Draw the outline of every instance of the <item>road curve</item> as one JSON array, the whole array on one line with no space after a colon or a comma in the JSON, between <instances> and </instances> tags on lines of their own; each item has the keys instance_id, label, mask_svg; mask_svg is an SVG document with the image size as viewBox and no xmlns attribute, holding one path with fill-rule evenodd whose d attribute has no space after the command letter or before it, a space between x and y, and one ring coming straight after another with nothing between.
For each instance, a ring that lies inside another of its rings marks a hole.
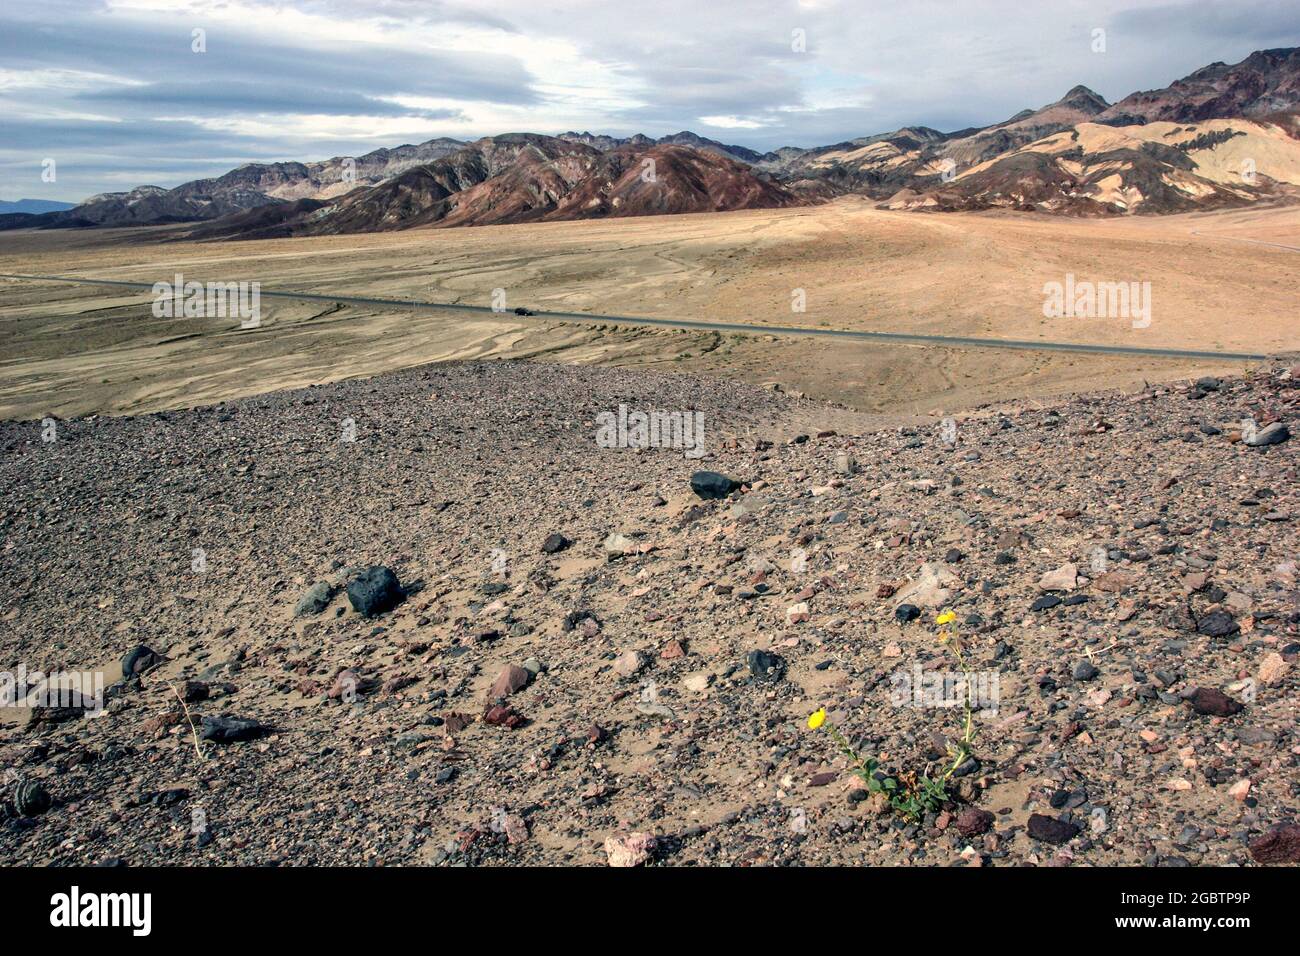
<instances>
[{"instance_id":1,"label":"road curve","mask_svg":"<svg viewBox=\"0 0 1300 956\"><path fill-rule=\"evenodd\" d=\"M807 336L904 344L1116 355L1239 361L1268 361L1275 357L1269 354L1220 351L995 339L910 333L841 330L716 322L530 310L536 318L585 323L610 323L732 333ZM483 313L508 317L515 316L511 311L499 312L488 306L482 306L272 290L261 288L260 295L265 297L340 303L387 308ZM0 278L98 285L139 289L153 289L153 283L60 276L0 274Z\"/></svg>"}]
</instances>

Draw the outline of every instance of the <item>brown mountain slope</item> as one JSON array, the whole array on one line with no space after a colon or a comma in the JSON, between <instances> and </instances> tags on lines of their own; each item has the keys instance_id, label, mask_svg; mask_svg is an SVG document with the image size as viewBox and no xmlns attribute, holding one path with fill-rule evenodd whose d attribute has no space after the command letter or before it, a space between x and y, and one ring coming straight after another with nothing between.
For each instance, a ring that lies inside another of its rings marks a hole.
<instances>
[{"instance_id":1,"label":"brown mountain slope","mask_svg":"<svg viewBox=\"0 0 1300 956\"><path fill-rule=\"evenodd\" d=\"M647 150L623 149L602 155L591 172L547 219L589 218L596 216L631 216L718 211L751 208L774 208L806 204L774 180L757 177L746 165L713 152L676 145L660 145Z\"/></svg>"},{"instance_id":2,"label":"brown mountain slope","mask_svg":"<svg viewBox=\"0 0 1300 956\"><path fill-rule=\"evenodd\" d=\"M437 224L442 226L483 225L531 221L548 218L597 165L600 153L585 145L545 138L545 142L531 143L516 154L512 162L493 177L448 198L441 207L407 225Z\"/></svg>"},{"instance_id":3,"label":"brown mountain slope","mask_svg":"<svg viewBox=\"0 0 1300 956\"><path fill-rule=\"evenodd\" d=\"M1163 120L1180 122L1239 116L1251 117L1300 109L1300 48L1257 51L1238 64L1214 63L1199 70L1163 89L1134 93L1113 105L1099 117L1099 121L1122 125Z\"/></svg>"},{"instance_id":4,"label":"brown mountain slope","mask_svg":"<svg viewBox=\"0 0 1300 956\"><path fill-rule=\"evenodd\" d=\"M1049 135L1095 119L1107 109L1108 105L1104 98L1084 86L1076 86L1058 101L1033 111L1026 111L1008 120L966 136L956 137L943 142L934 151L962 167L975 165Z\"/></svg>"},{"instance_id":5,"label":"brown mountain slope","mask_svg":"<svg viewBox=\"0 0 1300 956\"><path fill-rule=\"evenodd\" d=\"M16 221L15 227L40 227L127 226L212 220L303 199L328 199L365 186L381 183L405 171L456 152L465 145L455 140L440 138L416 145L382 148L357 157L339 157L312 163L288 162L246 164L218 177L192 181L171 189L145 185L127 192L94 195L75 208ZM267 209L249 219L284 220L290 213Z\"/></svg>"},{"instance_id":6,"label":"brown mountain slope","mask_svg":"<svg viewBox=\"0 0 1300 956\"><path fill-rule=\"evenodd\" d=\"M350 193L331 204L302 203L297 215L285 218L279 208L202 225L189 234L194 238L259 238L383 231L427 226L468 226L612 216L635 216L804 205L811 201L752 171L747 165L711 152L675 145L661 145L646 149L629 146L603 153L582 143L528 134L483 139L440 161L408 171L382 184Z\"/></svg>"}]
</instances>

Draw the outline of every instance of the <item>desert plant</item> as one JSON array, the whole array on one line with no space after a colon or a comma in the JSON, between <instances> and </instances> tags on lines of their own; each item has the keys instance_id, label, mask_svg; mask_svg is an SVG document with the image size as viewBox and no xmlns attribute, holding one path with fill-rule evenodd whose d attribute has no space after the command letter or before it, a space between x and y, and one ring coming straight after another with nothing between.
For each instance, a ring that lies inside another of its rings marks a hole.
<instances>
[{"instance_id":1,"label":"desert plant","mask_svg":"<svg viewBox=\"0 0 1300 956\"><path fill-rule=\"evenodd\" d=\"M947 785L953 774L971 755L975 737L971 697L972 675L967 666L960 637L947 629L940 631L938 638L953 654L966 680L964 699L964 725L962 735L955 744L949 744L951 761L941 775L930 776L913 771L891 774L882 769L879 761L873 756L863 757L834 725L828 723L825 709L821 708L808 717L808 727L813 730L825 728L841 751L855 766L854 773L863 780L869 793L883 795L892 810L908 820L917 820L928 812L937 812L949 799ZM953 624L957 615L948 608L937 616L935 623L941 627Z\"/></svg>"}]
</instances>

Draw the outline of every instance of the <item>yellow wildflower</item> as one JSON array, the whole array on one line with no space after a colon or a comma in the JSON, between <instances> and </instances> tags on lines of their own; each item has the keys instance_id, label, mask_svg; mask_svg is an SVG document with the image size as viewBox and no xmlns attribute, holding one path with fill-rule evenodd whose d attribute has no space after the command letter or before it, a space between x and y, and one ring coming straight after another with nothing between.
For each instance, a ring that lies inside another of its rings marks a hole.
<instances>
[{"instance_id":1,"label":"yellow wildflower","mask_svg":"<svg viewBox=\"0 0 1300 956\"><path fill-rule=\"evenodd\" d=\"M808 717L808 727L815 730L822 726L826 718L826 712L824 708L820 708Z\"/></svg>"},{"instance_id":2,"label":"yellow wildflower","mask_svg":"<svg viewBox=\"0 0 1300 956\"><path fill-rule=\"evenodd\" d=\"M936 617L935 623L941 625L953 623L955 621L957 616L953 610L948 609Z\"/></svg>"}]
</instances>

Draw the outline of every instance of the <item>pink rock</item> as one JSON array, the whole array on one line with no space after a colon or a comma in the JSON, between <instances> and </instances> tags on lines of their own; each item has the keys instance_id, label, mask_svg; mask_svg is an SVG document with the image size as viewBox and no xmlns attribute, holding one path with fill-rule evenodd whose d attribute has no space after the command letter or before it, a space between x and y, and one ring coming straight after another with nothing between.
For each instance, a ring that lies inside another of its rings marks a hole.
<instances>
[{"instance_id":1,"label":"pink rock","mask_svg":"<svg viewBox=\"0 0 1300 956\"><path fill-rule=\"evenodd\" d=\"M1038 583L1040 590L1049 591L1063 591L1072 590L1077 587L1078 567L1074 564L1066 564L1057 569L1044 573Z\"/></svg>"},{"instance_id":2,"label":"pink rock","mask_svg":"<svg viewBox=\"0 0 1300 956\"><path fill-rule=\"evenodd\" d=\"M607 838L604 845L610 867L635 867L649 861L657 843L656 838L650 834L635 832L629 834Z\"/></svg>"},{"instance_id":3,"label":"pink rock","mask_svg":"<svg viewBox=\"0 0 1300 956\"><path fill-rule=\"evenodd\" d=\"M637 673L645 664L645 660L639 651L629 650L620 655L614 662L613 666L616 672L625 677L629 677Z\"/></svg>"},{"instance_id":4,"label":"pink rock","mask_svg":"<svg viewBox=\"0 0 1300 956\"><path fill-rule=\"evenodd\" d=\"M1100 590L1113 593L1121 593L1134 585L1137 579L1135 575L1121 570L1117 570L1104 573L1093 579L1093 586Z\"/></svg>"},{"instance_id":5,"label":"pink rock","mask_svg":"<svg viewBox=\"0 0 1300 956\"><path fill-rule=\"evenodd\" d=\"M508 842L513 845L526 842L529 836L528 826L523 818L515 814L508 814L504 820L504 829Z\"/></svg>"},{"instance_id":6,"label":"pink rock","mask_svg":"<svg viewBox=\"0 0 1300 956\"><path fill-rule=\"evenodd\" d=\"M492 685L487 694L487 700L493 700L512 695L527 686L531 677L528 671L518 665L510 664L503 669Z\"/></svg>"},{"instance_id":7,"label":"pink rock","mask_svg":"<svg viewBox=\"0 0 1300 956\"><path fill-rule=\"evenodd\" d=\"M665 660L669 660L678 659L684 657L686 653L682 644L676 640L671 640L662 649L660 653L660 657Z\"/></svg>"}]
</instances>

